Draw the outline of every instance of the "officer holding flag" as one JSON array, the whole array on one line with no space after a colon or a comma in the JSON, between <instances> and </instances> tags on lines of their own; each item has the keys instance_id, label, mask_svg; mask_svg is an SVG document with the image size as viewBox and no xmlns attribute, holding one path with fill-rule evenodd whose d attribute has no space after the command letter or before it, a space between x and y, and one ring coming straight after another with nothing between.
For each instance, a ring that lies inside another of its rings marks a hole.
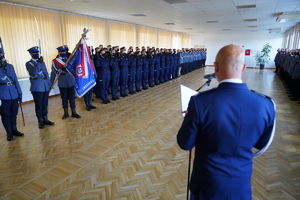
<instances>
[{"instance_id":1,"label":"officer holding flag","mask_svg":"<svg viewBox=\"0 0 300 200\"><path fill-rule=\"evenodd\" d=\"M69 116L68 111L68 103L69 101L72 113L72 117L77 118L81 118L81 116L76 113L75 92L74 87L76 83L75 80L74 76L73 76L67 71L65 67L65 63L67 60L67 51L66 46L61 46L57 48L59 54L57 58L53 59L52 64L52 69L50 81L52 86L56 77L60 72L61 70L61 73L58 79L58 85L61 95L64 112L62 119L66 119Z\"/></svg>"}]
</instances>

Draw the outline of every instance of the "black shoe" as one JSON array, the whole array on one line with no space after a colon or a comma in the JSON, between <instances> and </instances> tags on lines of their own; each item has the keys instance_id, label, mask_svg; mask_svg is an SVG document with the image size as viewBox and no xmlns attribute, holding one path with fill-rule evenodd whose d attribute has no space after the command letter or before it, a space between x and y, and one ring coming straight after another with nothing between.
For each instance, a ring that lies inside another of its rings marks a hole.
<instances>
[{"instance_id":1,"label":"black shoe","mask_svg":"<svg viewBox=\"0 0 300 200\"><path fill-rule=\"evenodd\" d=\"M97 109L97 107L96 107L91 104L89 105L90 109Z\"/></svg>"},{"instance_id":2,"label":"black shoe","mask_svg":"<svg viewBox=\"0 0 300 200\"><path fill-rule=\"evenodd\" d=\"M145 87L141 88L144 90L147 90L147 88Z\"/></svg>"},{"instance_id":3,"label":"black shoe","mask_svg":"<svg viewBox=\"0 0 300 200\"><path fill-rule=\"evenodd\" d=\"M18 131L16 126L12 126L12 135L15 136L24 136L24 133L22 133Z\"/></svg>"},{"instance_id":4,"label":"black shoe","mask_svg":"<svg viewBox=\"0 0 300 200\"><path fill-rule=\"evenodd\" d=\"M125 94L121 94L121 97L126 97L126 95Z\"/></svg>"},{"instance_id":5,"label":"black shoe","mask_svg":"<svg viewBox=\"0 0 300 200\"><path fill-rule=\"evenodd\" d=\"M148 90L150 88L147 87L144 89Z\"/></svg>"},{"instance_id":6,"label":"black shoe","mask_svg":"<svg viewBox=\"0 0 300 200\"><path fill-rule=\"evenodd\" d=\"M290 101L299 101L299 98L296 98L292 97L291 96Z\"/></svg>"},{"instance_id":7,"label":"black shoe","mask_svg":"<svg viewBox=\"0 0 300 200\"><path fill-rule=\"evenodd\" d=\"M44 129L45 128L44 125L43 118L38 118L38 126L40 129Z\"/></svg>"},{"instance_id":8,"label":"black shoe","mask_svg":"<svg viewBox=\"0 0 300 200\"><path fill-rule=\"evenodd\" d=\"M117 95L116 99L119 100L120 99Z\"/></svg>"},{"instance_id":9,"label":"black shoe","mask_svg":"<svg viewBox=\"0 0 300 200\"><path fill-rule=\"evenodd\" d=\"M106 101L107 103L111 103L111 101L107 99Z\"/></svg>"},{"instance_id":10,"label":"black shoe","mask_svg":"<svg viewBox=\"0 0 300 200\"><path fill-rule=\"evenodd\" d=\"M89 111L91 111L91 107L90 106L86 106L86 110Z\"/></svg>"},{"instance_id":11,"label":"black shoe","mask_svg":"<svg viewBox=\"0 0 300 200\"><path fill-rule=\"evenodd\" d=\"M129 94L133 94L132 95L136 93L134 92L129 92Z\"/></svg>"},{"instance_id":12,"label":"black shoe","mask_svg":"<svg viewBox=\"0 0 300 200\"><path fill-rule=\"evenodd\" d=\"M76 109L74 108L71 109L72 113L72 117L77 118L81 118L81 116L76 113Z\"/></svg>"},{"instance_id":13,"label":"black shoe","mask_svg":"<svg viewBox=\"0 0 300 200\"><path fill-rule=\"evenodd\" d=\"M54 125L55 123L48 120L47 116L45 116L44 115L43 120L44 125Z\"/></svg>"},{"instance_id":14,"label":"black shoe","mask_svg":"<svg viewBox=\"0 0 300 200\"><path fill-rule=\"evenodd\" d=\"M108 102L104 100L102 100L103 105L104 104L108 104Z\"/></svg>"},{"instance_id":15,"label":"black shoe","mask_svg":"<svg viewBox=\"0 0 300 200\"><path fill-rule=\"evenodd\" d=\"M63 119L65 119L69 117L68 110L68 108L64 108L64 114L62 118Z\"/></svg>"},{"instance_id":16,"label":"black shoe","mask_svg":"<svg viewBox=\"0 0 300 200\"><path fill-rule=\"evenodd\" d=\"M125 92L125 96L129 96L126 94Z\"/></svg>"},{"instance_id":17,"label":"black shoe","mask_svg":"<svg viewBox=\"0 0 300 200\"><path fill-rule=\"evenodd\" d=\"M153 85L148 85L151 87L156 87Z\"/></svg>"},{"instance_id":18,"label":"black shoe","mask_svg":"<svg viewBox=\"0 0 300 200\"><path fill-rule=\"evenodd\" d=\"M116 101L117 99L118 98L114 97L111 99Z\"/></svg>"}]
</instances>

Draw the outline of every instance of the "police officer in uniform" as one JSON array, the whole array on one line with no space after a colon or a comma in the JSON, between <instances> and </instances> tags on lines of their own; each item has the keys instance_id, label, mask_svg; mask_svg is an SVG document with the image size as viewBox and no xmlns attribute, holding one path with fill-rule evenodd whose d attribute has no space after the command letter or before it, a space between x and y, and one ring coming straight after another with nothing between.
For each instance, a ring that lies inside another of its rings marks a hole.
<instances>
[{"instance_id":1,"label":"police officer in uniform","mask_svg":"<svg viewBox=\"0 0 300 200\"><path fill-rule=\"evenodd\" d=\"M77 118L81 118L81 116L76 113L75 94L74 86L76 85L75 79L66 69L64 65L67 60L66 48L65 46L61 46L57 48L59 56L58 58L54 59L53 58L52 64L51 81L51 85L52 85L57 74L62 70L62 72L59 77L58 80L58 85L61 95L64 112L62 119L66 119L69 116L68 111L68 101L69 101L72 113L72 117Z\"/></svg>"},{"instance_id":2,"label":"police officer in uniform","mask_svg":"<svg viewBox=\"0 0 300 200\"><path fill-rule=\"evenodd\" d=\"M39 48L36 46L27 50L31 56L31 60L25 63L26 67L26 68L29 74L30 78L29 77L31 84L30 90L32 94L35 104L35 110L38 121L38 125L40 129L44 129L44 125L54 125L54 123L48 120L47 113L48 115L48 97L49 93L48 92L50 88L50 84L49 75L47 71L46 66L42 59L43 58L39 56Z\"/></svg>"},{"instance_id":3,"label":"police officer in uniform","mask_svg":"<svg viewBox=\"0 0 300 200\"><path fill-rule=\"evenodd\" d=\"M216 79L220 82L217 88L205 91L191 97L189 103L188 110L177 136L177 141L181 149L190 150L195 146L195 152L194 165L190 183L191 199L198 200L203 199L218 200L222 199L239 200L252 200L251 191L251 178L253 170L253 147L260 149L264 148L273 133L275 124L275 106L270 99L249 90L246 84L242 82L241 78L246 66L244 63L245 58L243 50L239 47L234 45L229 45L222 48L218 53L214 62Z\"/></svg>"},{"instance_id":4,"label":"police officer in uniform","mask_svg":"<svg viewBox=\"0 0 300 200\"><path fill-rule=\"evenodd\" d=\"M24 136L24 134L18 131L16 125L17 116L18 112L18 101L22 102L22 93L17 77L15 73L14 68L12 65L7 63L4 57L4 54L2 49L0 47L0 89L1 111L1 115L2 123L6 131L7 135L7 140L9 141L13 140L13 136Z\"/></svg>"}]
</instances>

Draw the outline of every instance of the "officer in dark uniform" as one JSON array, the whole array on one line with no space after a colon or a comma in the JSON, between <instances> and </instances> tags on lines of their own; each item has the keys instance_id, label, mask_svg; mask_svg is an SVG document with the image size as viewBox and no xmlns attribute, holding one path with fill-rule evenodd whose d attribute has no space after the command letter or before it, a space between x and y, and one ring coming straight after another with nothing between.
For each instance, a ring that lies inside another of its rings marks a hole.
<instances>
[{"instance_id":1,"label":"officer in dark uniform","mask_svg":"<svg viewBox=\"0 0 300 200\"><path fill-rule=\"evenodd\" d=\"M18 100L21 104L22 100L22 93L17 77L15 73L14 68L12 65L7 63L4 57L4 54L2 49L0 47L0 89L1 111L1 115L2 123L7 133L7 140L9 141L13 140L13 136L24 136L24 134L18 131L16 125L18 110Z\"/></svg>"},{"instance_id":2,"label":"officer in dark uniform","mask_svg":"<svg viewBox=\"0 0 300 200\"><path fill-rule=\"evenodd\" d=\"M86 105L86 110L88 111L92 111L90 110L95 109L98 107L93 106L92 103L92 96L94 88L94 87L92 88L87 92L84 95L84 101ZM97 81L97 74L95 70L93 59L94 55L93 56L90 52L90 57L92 65L91 66L95 81L96 79Z\"/></svg>"},{"instance_id":3,"label":"officer in dark uniform","mask_svg":"<svg viewBox=\"0 0 300 200\"><path fill-rule=\"evenodd\" d=\"M142 49L142 57L143 61L142 70L142 86L143 90L147 90L148 89L147 84L148 80L149 68L149 59L146 53L146 52L145 48L143 51Z\"/></svg>"},{"instance_id":4,"label":"officer in dark uniform","mask_svg":"<svg viewBox=\"0 0 300 200\"><path fill-rule=\"evenodd\" d=\"M136 69L136 73L135 84L136 92L141 92L142 90L140 89L141 85L142 77L142 73L143 59L141 55L141 53L142 52L138 51L136 53L137 58Z\"/></svg>"},{"instance_id":5,"label":"officer in dark uniform","mask_svg":"<svg viewBox=\"0 0 300 200\"><path fill-rule=\"evenodd\" d=\"M154 53L155 52L151 51L148 53L149 65L149 72L148 79L148 83L150 87L154 87L154 67L155 63L154 56L153 58Z\"/></svg>"},{"instance_id":6,"label":"officer in dark uniform","mask_svg":"<svg viewBox=\"0 0 300 200\"><path fill-rule=\"evenodd\" d=\"M35 104L35 108L36 116L38 120L38 125L40 129L44 129L44 125L54 125L54 123L48 120L47 113L48 115L48 97L49 93L48 92L50 88L50 84L49 75L47 71L46 66L42 59L39 55L39 48L36 46L26 50L30 53L31 57L31 61L26 62L26 68L29 74L30 78L29 77L31 84L30 90L32 94Z\"/></svg>"},{"instance_id":7,"label":"officer in dark uniform","mask_svg":"<svg viewBox=\"0 0 300 200\"><path fill-rule=\"evenodd\" d=\"M137 59L133 51L131 51L129 57L129 71L128 86L129 94L135 94L134 87L136 72L136 67Z\"/></svg>"},{"instance_id":8,"label":"officer in dark uniform","mask_svg":"<svg viewBox=\"0 0 300 200\"><path fill-rule=\"evenodd\" d=\"M118 100L119 98L117 94L118 93L118 89L120 77L120 71L118 63L118 56L114 49L115 48L112 48L111 53L109 64L111 72L111 88L112 100Z\"/></svg>"},{"instance_id":9,"label":"officer in dark uniform","mask_svg":"<svg viewBox=\"0 0 300 200\"><path fill-rule=\"evenodd\" d=\"M68 101L69 101L72 113L72 117L77 118L81 118L81 116L76 113L75 92L74 88L75 84L76 84L75 79L66 69L64 65L67 60L66 48L65 46L61 46L57 48L59 54L59 58L53 59L52 64L52 69L50 81L52 86L54 81L57 74L62 70L62 72L59 77L58 80L58 85L61 95L64 112L62 119L66 119L69 116L68 111Z\"/></svg>"},{"instance_id":10,"label":"officer in dark uniform","mask_svg":"<svg viewBox=\"0 0 300 200\"><path fill-rule=\"evenodd\" d=\"M161 53L160 55L159 50L156 50L156 52L154 58L155 62L155 66L154 70L155 68L154 75L154 81L155 85L159 85L160 83L159 84L160 70L160 65Z\"/></svg>"},{"instance_id":11,"label":"officer in dark uniform","mask_svg":"<svg viewBox=\"0 0 300 200\"><path fill-rule=\"evenodd\" d=\"M164 83L165 82L164 79L166 67L166 54L164 50L165 49L161 49L160 65L160 79L159 77L160 83Z\"/></svg>"},{"instance_id":12,"label":"officer in dark uniform","mask_svg":"<svg viewBox=\"0 0 300 200\"><path fill-rule=\"evenodd\" d=\"M109 61L107 57L106 51L104 49L100 51L100 55L96 61L95 59L95 66L97 71L98 79L100 86L100 97L102 101L103 105L104 104L112 103L108 100L108 92L111 74L110 75Z\"/></svg>"},{"instance_id":13,"label":"officer in dark uniform","mask_svg":"<svg viewBox=\"0 0 300 200\"><path fill-rule=\"evenodd\" d=\"M126 86L128 82L128 73L129 59L126 53L124 48L122 48L120 53L119 55L119 59L120 77L120 83L119 81L120 87L120 93L122 97L124 97L129 96L126 93Z\"/></svg>"}]
</instances>

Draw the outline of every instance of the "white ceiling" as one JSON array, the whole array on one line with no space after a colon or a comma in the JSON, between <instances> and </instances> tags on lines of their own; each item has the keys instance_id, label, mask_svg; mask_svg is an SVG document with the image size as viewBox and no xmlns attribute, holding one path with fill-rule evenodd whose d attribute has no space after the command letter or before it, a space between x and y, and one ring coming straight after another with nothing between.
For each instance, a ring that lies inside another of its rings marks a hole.
<instances>
[{"instance_id":1,"label":"white ceiling","mask_svg":"<svg viewBox=\"0 0 300 200\"><path fill-rule=\"evenodd\" d=\"M9 0L0 2L8 2L45 8L92 16L107 19L141 25L161 29L190 34L201 33L255 33L269 33L271 29L280 29L280 32L283 32L300 22L300 18L295 22L280 23L275 21L279 13L295 11L300 11L300 0L165 0L173 2L186 1L186 3L178 3L172 4L168 3L163 0ZM236 6L245 5L250 5L255 4L257 8L237 9ZM144 17L135 17L130 14L144 14ZM257 19L257 21L251 22L245 22L246 19ZM218 21L218 23L207 23L207 21ZM164 23L173 23L176 25L167 25ZM258 26L256 27L248 27L250 26Z\"/></svg>"}]
</instances>

